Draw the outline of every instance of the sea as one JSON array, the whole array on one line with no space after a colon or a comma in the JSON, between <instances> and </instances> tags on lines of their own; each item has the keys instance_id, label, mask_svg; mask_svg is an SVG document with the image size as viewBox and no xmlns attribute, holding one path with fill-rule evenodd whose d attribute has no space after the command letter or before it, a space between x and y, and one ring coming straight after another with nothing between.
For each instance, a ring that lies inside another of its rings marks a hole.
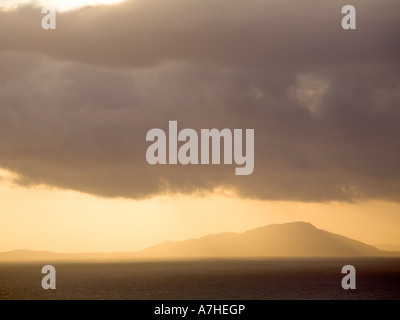
<instances>
[{"instance_id":1,"label":"sea","mask_svg":"<svg viewBox=\"0 0 400 320\"><path fill-rule=\"evenodd\" d=\"M344 300L400 300L400 258L348 258L310 259L272 259L221 259L172 261L92 262L59 262L49 263L56 268L56 290L44 290L41 283L44 276L41 272L44 263L0 263L0 300L198 300ZM356 289L342 289L342 278L347 275L341 273L344 265L353 265L356 271Z\"/></svg>"}]
</instances>

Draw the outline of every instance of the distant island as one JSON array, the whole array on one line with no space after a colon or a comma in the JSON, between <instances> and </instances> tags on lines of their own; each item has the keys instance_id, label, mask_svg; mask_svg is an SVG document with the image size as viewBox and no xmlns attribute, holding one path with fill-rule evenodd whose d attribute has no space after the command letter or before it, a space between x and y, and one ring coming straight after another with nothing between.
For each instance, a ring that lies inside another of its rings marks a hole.
<instances>
[{"instance_id":1,"label":"distant island","mask_svg":"<svg viewBox=\"0 0 400 320\"><path fill-rule=\"evenodd\" d=\"M0 262L67 261L107 261L153 259L182 259L205 258L248 258L291 257L295 258L310 257L400 257L400 251L385 251L352 239L317 228L310 223L302 222L293 222L282 224L274 224L258 228L241 233L223 233L205 236L201 238L182 241L168 241L137 252L117 253L57 253L45 251L17 250L0 253Z\"/></svg>"}]
</instances>

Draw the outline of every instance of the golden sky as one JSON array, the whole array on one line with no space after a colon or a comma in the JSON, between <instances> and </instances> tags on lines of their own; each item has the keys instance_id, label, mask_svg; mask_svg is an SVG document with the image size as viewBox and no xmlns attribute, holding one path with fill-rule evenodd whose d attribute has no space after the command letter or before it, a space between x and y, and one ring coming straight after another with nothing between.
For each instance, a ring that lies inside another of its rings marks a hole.
<instances>
[{"instance_id":1,"label":"golden sky","mask_svg":"<svg viewBox=\"0 0 400 320\"><path fill-rule=\"evenodd\" d=\"M13 185L10 180L12 176L9 172L2 170L0 184L0 200L1 204L0 219L0 251L19 249L46 250L60 252L79 252L134 251L168 240L183 240L221 232L241 232L264 225L296 221L307 221L322 229L350 237L369 244L389 244L400 245L400 235L398 231L400 227L400 204L388 202L372 201L357 203L309 203L251 200L241 199L231 194L220 192L206 196L162 196L147 200L105 199L81 193L44 187L26 188Z\"/></svg>"}]
</instances>

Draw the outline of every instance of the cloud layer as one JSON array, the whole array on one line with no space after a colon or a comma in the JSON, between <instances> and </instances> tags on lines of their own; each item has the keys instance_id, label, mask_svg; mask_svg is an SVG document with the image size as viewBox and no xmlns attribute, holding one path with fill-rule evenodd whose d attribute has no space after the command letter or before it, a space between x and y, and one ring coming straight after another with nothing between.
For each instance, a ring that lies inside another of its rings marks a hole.
<instances>
[{"instance_id":1,"label":"cloud layer","mask_svg":"<svg viewBox=\"0 0 400 320\"><path fill-rule=\"evenodd\" d=\"M90 7L57 15L57 31L45 31L40 28L42 15L37 8L27 6L11 12L0 13L0 165L19 174L19 183L28 185L45 184L110 197L144 198L167 192L189 193L223 187L236 190L240 196L268 199L312 201L349 200L371 198L400 201L400 62L398 1L352 1L357 9L357 31L345 31L340 28L342 2L300 1L173 0L169 1L151 0L147 1L130 1L114 6ZM188 128L255 128L255 170L251 176L234 176L234 165L150 166L144 156L149 143L145 141L146 131L158 127L167 131L169 120L177 120L179 129Z\"/></svg>"}]
</instances>

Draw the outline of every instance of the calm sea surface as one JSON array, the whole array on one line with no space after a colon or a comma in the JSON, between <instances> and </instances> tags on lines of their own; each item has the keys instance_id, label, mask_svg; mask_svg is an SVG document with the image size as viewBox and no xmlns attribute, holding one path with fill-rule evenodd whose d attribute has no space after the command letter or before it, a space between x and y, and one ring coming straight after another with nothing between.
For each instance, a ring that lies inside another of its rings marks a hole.
<instances>
[{"instance_id":1,"label":"calm sea surface","mask_svg":"<svg viewBox=\"0 0 400 320\"><path fill-rule=\"evenodd\" d=\"M267 299L393 299L400 300L400 259L358 259L351 258L347 259L276 259L254 260L213 260L191 261L99 263L51 263L57 270L57 290L43 290L41 286L42 275L41 268L45 263L20 264L0 263L0 300L9 299L132 299L254 299L258 300ZM342 290L341 285L341 268L349 263L357 269L356 290Z\"/></svg>"}]
</instances>

